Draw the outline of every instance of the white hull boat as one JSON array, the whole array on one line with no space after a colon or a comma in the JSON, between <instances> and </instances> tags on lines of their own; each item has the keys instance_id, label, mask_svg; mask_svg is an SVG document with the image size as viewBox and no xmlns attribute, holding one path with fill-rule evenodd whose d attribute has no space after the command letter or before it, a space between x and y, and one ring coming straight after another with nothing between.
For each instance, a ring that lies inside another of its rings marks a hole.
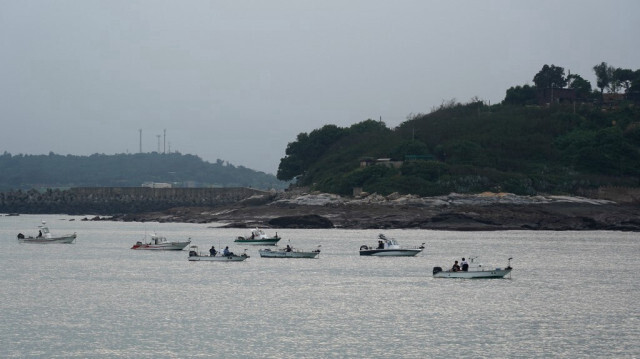
<instances>
[{"instance_id":1,"label":"white hull boat","mask_svg":"<svg viewBox=\"0 0 640 359\"><path fill-rule=\"evenodd\" d=\"M169 241L164 237L153 234L152 233L150 241L139 241L131 247L131 249L140 250L182 250L186 247L191 243L190 239L187 241L177 242L173 241Z\"/></svg>"},{"instance_id":2,"label":"white hull boat","mask_svg":"<svg viewBox=\"0 0 640 359\"><path fill-rule=\"evenodd\" d=\"M471 257L468 270L448 270L444 271L441 267L433 267L433 278L450 278L473 279L479 279L504 278L506 275L511 273L512 269L510 262L512 258L508 259L509 263L507 267L503 268L490 268L476 262L477 257Z\"/></svg>"},{"instance_id":3,"label":"white hull boat","mask_svg":"<svg viewBox=\"0 0 640 359\"><path fill-rule=\"evenodd\" d=\"M243 255L220 256L222 255L216 256L205 255L189 256L188 259L190 261L213 261L222 262L239 261L243 261L250 257L249 256L245 254L241 254Z\"/></svg>"},{"instance_id":4,"label":"white hull boat","mask_svg":"<svg viewBox=\"0 0 640 359\"><path fill-rule=\"evenodd\" d=\"M252 230L250 235L246 236L239 236L233 241L237 243L255 245L276 245L281 238L276 233L274 237L269 237L262 229L256 228Z\"/></svg>"},{"instance_id":5,"label":"white hull boat","mask_svg":"<svg viewBox=\"0 0 640 359\"><path fill-rule=\"evenodd\" d=\"M321 252L318 245L318 249L309 251L299 250L288 246L288 248L283 248L275 250L267 249L263 249L259 250L260 256L264 258L317 258Z\"/></svg>"},{"instance_id":6,"label":"white hull boat","mask_svg":"<svg viewBox=\"0 0 640 359\"><path fill-rule=\"evenodd\" d=\"M36 237L28 236L24 236L21 232L17 236L18 241L22 243L37 243L41 244L56 243L73 243L77 237L76 233L59 236L53 236L46 225L46 221L42 221L42 225L38 226L39 232Z\"/></svg>"},{"instance_id":7,"label":"white hull boat","mask_svg":"<svg viewBox=\"0 0 640 359\"><path fill-rule=\"evenodd\" d=\"M423 251L424 247L424 242L420 247L414 248L408 248L402 247L398 244L396 240L392 238L388 238L383 234L379 234L379 239L377 247L371 247L364 245L360 247L360 256L414 256Z\"/></svg>"},{"instance_id":8,"label":"white hull boat","mask_svg":"<svg viewBox=\"0 0 640 359\"><path fill-rule=\"evenodd\" d=\"M199 261L232 262L243 261L250 257L246 253L246 249L243 254L239 255L232 254L228 255L224 255L220 253L213 255L206 255L199 252L197 246L191 246L190 248L188 260L191 261Z\"/></svg>"}]
</instances>

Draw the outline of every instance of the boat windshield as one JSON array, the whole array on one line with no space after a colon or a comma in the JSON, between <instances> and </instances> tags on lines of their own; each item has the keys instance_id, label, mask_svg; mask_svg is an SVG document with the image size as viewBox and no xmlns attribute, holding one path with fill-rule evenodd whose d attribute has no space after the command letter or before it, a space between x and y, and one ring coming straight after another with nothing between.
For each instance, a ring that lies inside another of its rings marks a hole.
<instances>
[{"instance_id":1,"label":"boat windshield","mask_svg":"<svg viewBox=\"0 0 640 359\"><path fill-rule=\"evenodd\" d=\"M252 231L252 235L255 237L264 237L265 235L264 231L260 229L255 229Z\"/></svg>"}]
</instances>

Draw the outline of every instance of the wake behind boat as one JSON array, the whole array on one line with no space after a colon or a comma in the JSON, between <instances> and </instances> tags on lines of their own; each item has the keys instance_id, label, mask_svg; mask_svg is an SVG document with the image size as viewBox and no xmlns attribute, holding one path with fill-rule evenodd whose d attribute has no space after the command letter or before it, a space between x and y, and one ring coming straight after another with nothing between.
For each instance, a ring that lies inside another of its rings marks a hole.
<instances>
[{"instance_id":1,"label":"wake behind boat","mask_svg":"<svg viewBox=\"0 0 640 359\"><path fill-rule=\"evenodd\" d=\"M228 252L228 247L221 253L217 252L213 247L209 255L203 254L198 250L198 246L194 245L190 247L188 261L218 261L222 262L239 261L243 261L250 257L246 253L246 249L241 255L237 255L231 252Z\"/></svg>"},{"instance_id":2,"label":"wake behind boat","mask_svg":"<svg viewBox=\"0 0 640 359\"><path fill-rule=\"evenodd\" d=\"M311 250L307 251L294 248L287 244L287 247L273 250L271 249L263 249L259 250L260 256L264 258L315 258L319 256L320 250L320 244L315 250Z\"/></svg>"},{"instance_id":3,"label":"wake behind boat","mask_svg":"<svg viewBox=\"0 0 640 359\"><path fill-rule=\"evenodd\" d=\"M441 267L433 267L433 278L460 278L464 279L499 278L503 278L513 270L510 264L511 258L508 259L508 266L504 268L494 267L492 268L484 266L477 261L477 257L469 257L468 269L465 269L464 265L458 269L457 264L457 260L453 268L443 271Z\"/></svg>"},{"instance_id":4,"label":"wake behind boat","mask_svg":"<svg viewBox=\"0 0 640 359\"><path fill-rule=\"evenodd\" d=\"M233 242L239 243L255 245L276 245L281 238L277 235L277 231L274 237L268 237L262 229L256 228L251 231L251 234L248 236L238 236Z\"/></svg>"},{"instance_id":5,"label":"wake behind boat","mask_svg":"<svg viewBox=\"0 0 640 359\"><path fill-rule=\"evenodd\" d=\"M379 234L378 246L374 248L375 247L369 247L366 245L360 246L360 256L414 256L421 252L424 248L424 242L420 247L414 248L408 248L402 247L398 244L396 240L392 238L388 238L383 234Z\"/></svg>"},{"instance_id":6,"label":"wake behind boat","mask_svg":"<svg viewBox=\"0 0 640 359\"><path fill-rule=\"evenodd\" d=\"M63 235L57 237L52 235L47 226L45 221L42 221L42 225L38 226L39 234L35 237L30 236L26 237L20 232L17 236L18 242L27 243L40 243L44 244L51 243L73 243L77 237L76 233Z\"/></svg>"},{"instance_id":7,"label":"wake behind boat","mask_svg":"<svg viewBox=\"0 0 640 359\"><path fill-rule=\"evenodd\" d=\"M149 241L139 241L131 247L131 249L142 250L182 250L191 243L191 240L178 242L172 241L167 241L166 237L160 236L154 233L151 236Z\"/></svg>"}]
</instances>

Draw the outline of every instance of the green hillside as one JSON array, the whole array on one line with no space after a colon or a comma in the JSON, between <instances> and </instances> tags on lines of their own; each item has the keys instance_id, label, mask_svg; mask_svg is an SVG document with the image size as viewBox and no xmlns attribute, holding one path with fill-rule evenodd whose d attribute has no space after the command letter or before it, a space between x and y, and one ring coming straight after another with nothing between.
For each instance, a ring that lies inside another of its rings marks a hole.
<instances>
[{"instance_id":1,"label":"green hillside","mask_svg":"<svg viewBox=\"0 0 640 359\"><path fill-rule=\"evenodd\" d=\"M329 124L308 134L300 134L296 140L289 144L278 169L278 178L285 180L297 178L298 184L333 193L351 194L354 187L362 187L363 191L384 194L395 192L422 195L436 195L457 192L505 191L518 194L553 193L576 193L580 190L605 185L638 186L640 173L640 110L631 103L605 110L592 104L540 106L500 105L488 106L479 101L466 104L449 103L426 115L415 116L394 129L387 128L383 122L368 120L343 129ZM368 167L361 167L362 160L370 160ZM370 161L388 157L391 162ZM391 167L392 161L398 161L397 168Z\"/></svg>"},{"instance_id":2,"label":"green hillside","mask_svg":"<svg viewBox=\"0 0 640 359\"><path fill-rule=\"evenodd\" d=\"M53 153L46 155L15 155L5 152L0 158L0 190L43 188L89 187L140 187L144 182L170 183L175 187L249 187L267 190L273 188L282 190L288 183L277 180L273 175L255 171L241 166L235 166L221 160L211 163L204 161L197 156L177 153L166 154L152 153L106 155L96 154L89 156L58 155Z\"/></svg>"},{"instance_id":3,"label":"green hillside","mask_svg":"<svg viewBox=\"0 0 640 359\"><path fill-rule=\"evenodd\" d=\"M501 104L490 106L476 99L464 104L452 101L432 110L430 114L414 116L392 130L380 121L367 120L347 128L328 125L308 133L302 133L286 147L286 155L280 162L277 177L282 180L296 180L298 185L307 186L317 190L341 194L351 194L357 188L366 192L414 194L423 196L447 194L451 192L468 193L487 191L504 191L518 194L555 193L578 194L582 191L603 186L640 186L640 70L616 68L604 62L592 67L597 79L597 89L593 89L590 83L578 74L566 74L563 67L545 65L533 78L534 85L513 86L506 91L506 97Z\"/></svg>"}]
</instances>

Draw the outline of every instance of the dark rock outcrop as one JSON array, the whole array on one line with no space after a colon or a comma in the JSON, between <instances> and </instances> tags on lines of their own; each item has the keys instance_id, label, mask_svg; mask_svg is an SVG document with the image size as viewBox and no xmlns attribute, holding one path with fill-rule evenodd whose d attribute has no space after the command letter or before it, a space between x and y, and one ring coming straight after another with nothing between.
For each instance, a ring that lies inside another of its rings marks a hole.
<instances>
[{"instance_id":1,"label":"dark rock outcrop","mask_svg":"<svg viewBox=\"0 0 640 359\"><path fill-rule=\"evenodd\" d=\"M333 228L334 226L332 222L328 219L324 217L318 215L312 214L307 215L275 217L267 222L271 226L281 228L301 228L312 229Z\"/></svg>"}]
</instances>

